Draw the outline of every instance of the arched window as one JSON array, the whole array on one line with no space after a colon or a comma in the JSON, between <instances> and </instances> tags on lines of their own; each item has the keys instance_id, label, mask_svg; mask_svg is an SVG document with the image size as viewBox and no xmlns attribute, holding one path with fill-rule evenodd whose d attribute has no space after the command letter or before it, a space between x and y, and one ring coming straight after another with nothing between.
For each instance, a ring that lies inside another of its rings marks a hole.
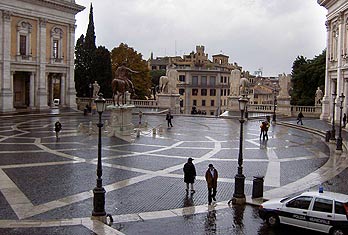
<instances>
[{"instance_id":1,"label":"arched window","mask_svg":"<svg viewBox=\"0 0 348 235\"><path fill-rule=\"evenodd\" d=\"M18 22L17 27L17 59L20 60L31 60L31 36L32 26L29 22L25 20L22 20Z\"/></svg>"},{"instance_id":2,"label":"arched window","mask_svg":"<svg viewBox=\"0 0 348 235\"><path fill-rule=\"evenodd\" d=\"M51 31L51 63L61 63L63 62L62 45L63 31L61 28L57 27L53 27Z\"/></svg>"}]
</instances>

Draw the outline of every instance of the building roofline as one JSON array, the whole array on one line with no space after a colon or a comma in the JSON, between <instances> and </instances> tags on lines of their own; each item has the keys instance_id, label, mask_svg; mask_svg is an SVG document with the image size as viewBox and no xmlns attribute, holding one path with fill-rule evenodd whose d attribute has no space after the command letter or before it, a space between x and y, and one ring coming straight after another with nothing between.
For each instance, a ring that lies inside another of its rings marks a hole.
<instances>
[{"instance_id":1,"label":"building roofline","mask_svg":"<svg viewBox=\"0 0 348 235\"><path fill-rule=\"evenodd\" d=\"M57 8L64 11L69 12L76 14L79 12L83 11L85 8L86 7L76 4L74 0L71 1L71 2L60 0L21 0L27 2L28 2L32 4L43 5L41 4L48 6Z\"/></svg>"}]
</instances>

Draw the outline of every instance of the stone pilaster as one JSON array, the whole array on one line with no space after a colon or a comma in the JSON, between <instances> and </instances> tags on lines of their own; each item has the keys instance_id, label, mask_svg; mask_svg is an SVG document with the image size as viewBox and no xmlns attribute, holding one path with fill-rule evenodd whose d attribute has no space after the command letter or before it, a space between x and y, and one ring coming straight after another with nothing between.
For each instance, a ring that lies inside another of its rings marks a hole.
<instances>
[{"instance_id":1,"label":"stone pilaster","mask_svg":"<svg viewBox=\"0 0 348 235\"><path fill-rule=\"evenodd\" d=\"M0 112L14 111L13 102L13 86L11 85L13 81L13 76L11 76L11 68L10 63L11 59L10 55L11 41L11 12L7 11L2 11L2 24L0 24L2 34L2 43L1 52L2 68L0 78Z\"/></svg>"},{"instance_id":2,"label":"stone pilaster","mask_svg":"<svg viewBox=\"0 0 348 235\"><path fill-rule=\"evenodd\" d=\"M30 79L29 96L29 105L30 109L34 109L33 108L35 104L35 75L36 74L32 73L30 75Z\"/></svg>"},{"instance_id":3,"label":"stone pilaster","mask_svg":"<svg viewBox=\"0 0 348 235\"><path fill-rule=\"evenodd\" d=\"M47 109L49 108L47 104L48 104L47 100L48 96L47 91L47 84L48 74L46 74L46 63L47 65L46 56L46 27L47 19L44 18L40 18L39 27L39 39L40 44L38 46L39 65L39 69L38 73L39 79L37 94L37 104L39 109Z\"/></svg>"},{"instance_id":4,"label":"stone pilaster","mask_svg":"<svg viewBox=\"0 0 348 235\"><path fill-rule=\"evenodd\" d=\"M64 107L66 106L65 102L66 92L66 76L65 74L61 74L60 85L60 104Z\"/></svg>"},{"instance_id":5,"label":"stone pilaster","mask_svg":"<svg viewBox=\"0 0 348 235\"><path fill-rule=\"evenodd\" d=\"M325 85L324 96L322 102L322 112L320 116L320 119L325 120L329 120L330 114L330 96L329 69L329 63L331 51L331 44L330 46L331 39L330 41L331 33L331 23L330 21L326 21L325 26L326 24L327 34L327 45L326 60L325 79Z\"/></svg>"},{"instance_id":6,"label":"stone pilaster","mask_svg":"<svg viewBox=\"0 0 348 235\"><path fill-rule=\"evenodd\" d=\"M75 34L75 29L76 25L69 25L68 43L67 48L68 48L67 59L68 68L68 72L66 76L66 98L65 102L67 107L73 108L77 109L76 98L76 92L74 78L74 54Z\"/></svg>"}]
</instances>

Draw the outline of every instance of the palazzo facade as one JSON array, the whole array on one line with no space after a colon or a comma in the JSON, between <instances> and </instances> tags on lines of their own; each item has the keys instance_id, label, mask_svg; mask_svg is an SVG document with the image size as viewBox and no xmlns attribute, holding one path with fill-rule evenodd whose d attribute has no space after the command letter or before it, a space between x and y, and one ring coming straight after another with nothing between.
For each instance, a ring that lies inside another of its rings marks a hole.
<instances>
[{"instance_id":1,"label":"palazzo facade","mask_svg":"<svg viewBox=\"0 0 348 235\"><path fill-rule=\"evenodd\" d=\"M84 7L76 4L74 0L1 0L0 7L0 112L10 112L19 109L37 110L48 109L53 103L53 99L60 99L60 106L76 108L76 95L74 79L74 55L75 33L75 15L84 9Z\"/></svg>"},{"instance_id":2,"label":"palazzo facade","mask_svg":"<svg viewBox=\"0 0 348 235\"><path fill-rule=\"evenodd\" d=\"M333 113L335 113L335 117L336 122L339 122L340 116L340 104L338 96L339 96L343 93L345 97L343 105L343 112L348 113L348 34L348 1L344 0L317 0L318 4L324 7L328 10L326 25L327 31L327 43L326 61L325 84L325 90L322 105L322 110L321 119L332 121ZM336 100L334 101L332 94L337 94ZM334 107L336 112L332 111ZM335 101L335 107L334 106Z\"/></svg>"}]
</instances>

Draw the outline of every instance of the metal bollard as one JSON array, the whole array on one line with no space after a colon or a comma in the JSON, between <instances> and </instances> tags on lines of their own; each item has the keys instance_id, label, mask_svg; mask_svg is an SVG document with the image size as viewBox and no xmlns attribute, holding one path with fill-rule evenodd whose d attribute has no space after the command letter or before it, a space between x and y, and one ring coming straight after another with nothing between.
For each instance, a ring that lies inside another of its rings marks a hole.
<instances>
[{"instance_id":1,"label":"metal bollard","mask_svg":"<svg viewBox=\"0 0 348 235\"><path fill-rule=\"evenodd\" d=\"M253 183L252 194L252 198L258 198L263 197L263 189L264 177L262 176L254 176Z\"/></svg>"},{"instance_id":2,"label":"metal bollard","mask_svg":"<svg viewBox=\"0 0 348 235\"><path fill-rule=\"evenodd\" d=\"M331 132L329 129L327 132L326 130L325 141L328 142L329 142L329 141L331 137Z\"/></svg>"}]
</instances>

